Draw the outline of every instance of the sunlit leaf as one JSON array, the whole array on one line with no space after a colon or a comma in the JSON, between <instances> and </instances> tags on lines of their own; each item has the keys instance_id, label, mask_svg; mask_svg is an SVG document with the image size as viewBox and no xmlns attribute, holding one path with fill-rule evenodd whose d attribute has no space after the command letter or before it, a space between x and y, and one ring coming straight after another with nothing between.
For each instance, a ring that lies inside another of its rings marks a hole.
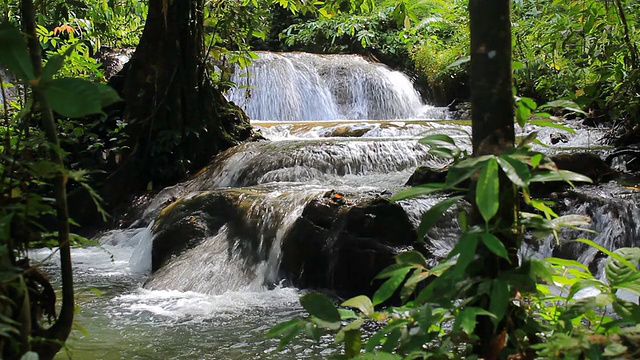
<instances>
[{"instance_id":1,"label":"sunlit leaf","mask_svg":"<svg viewBox=\"0 0 640 360\"><path fill-rule=\"evenodd\" d=\"M477 207L484 220L487 222L497 213L499 206L499 190L498 169L498 165L495 158L490 158L481 170L477 181L475 198Z\"/></svg>"},{"instance_id":2,"label":"sunlit leaf","mask_svg":"<svg viewBox=\"0 0 640 360\"><path fill-rule=\"evenodd\" d=\"M537 172L532 175L530 182L551 182L555 181L574 182L583 182L592 183L592 180L588 177L584 175L566 170L556 170L558 171Z\"/></svg>"},{"instance_id":3,"label":"sunlit leaf","mask_svg":"<svg viewBox=\"0 0 640 360\"><path fill-rule=\"evenodd\" d=\"M353 307L359 310L365 315L369 316L374 312L374 308L372 302L368 297L364 295L360 295L347 300L341 304L341 306L348 307Z\"/></svg>"},{"instance_id":4,"label":"sunlit leaf","mask_svg":"<svg viewBox=\"0 0 640 360\"><path fill-rule=\"evenodd\" d=\"M530 170L526 164L511 157L507 155L502 155L496 159L498 163L508 178L516 185L522 188L527 188L530 180L531 176Z\"/></svg>"}]
</instances>

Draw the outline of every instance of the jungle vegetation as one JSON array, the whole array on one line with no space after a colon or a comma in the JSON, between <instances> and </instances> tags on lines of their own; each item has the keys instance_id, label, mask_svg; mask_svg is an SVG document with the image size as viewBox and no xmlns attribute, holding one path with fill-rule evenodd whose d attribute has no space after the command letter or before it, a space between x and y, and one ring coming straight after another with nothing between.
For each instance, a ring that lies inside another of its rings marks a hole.
<instances>
[{"instance_id":1,"label":"jungle vegetation","mask_svg":"<svg viewBox=\"0 0 640 360\"><path fill-rule=\"evenodd\" d=\"M380 275L390 281L374 300L361 298L343 304L360 312L339 311L318 294L301 299L312 318L287 323L269 334L290 339L304 329L314 338L322 328L337 329L347 357L374 358L363 352L360 327L366 317L386 321L384 329L366 342L365 350L386 353L392 358L446 358L458 356L452 349L459 343L472 344L472 353L489 359L541 356L624 356L633 348L623 339L631 338L640 313L638 306L615 297L619 288L638 293L637 250L608 251L607 284L596 279L580 263L519 261L515 257L523 227L555 227L552 214L542 203L531 201L545 217L524 217L517 207L516 196L527 193L529 182L541 179L573 179L544 164L542 155L530 153L525 143L516 146L513 134L514 118L522 125L540 104L561 98L580 108L570 113L589 123L612 126L612 141L621 144L637 143L639 107L638 3L624 0L539 1L339 0L320 2L277 0L194 0L190 1L80 0L8 0L0 4L0 54L2 94L0 222L0 352L7 360L37 354L42 359L51 358L63 346L71 328L74 307L69 246L87 240L71 233L74 225L80 232L105 220L136 193L176 183L203 167L215 153L252 137L248 117L223 97L230 85L228 71L248 64L258 50L358 53L410 73L433 102L443 105L462 100L472 102L474 157L462 156L448 138L433 138L423 141L453 159L457 170L474 181L468 196L475 205L460 243L475 245L456 250L439 269L427 269L415 252L398 258L398 266ZM37 245L60 247L63 277L62 308L56 312L55 292L37 268L30 267L26 250ZM384 301L409 273L414 285L435 274L440 277L402 308L377 311L372 307ZM135 48L130 62L107 82L100 55L110 48ZM564 298L552 297L545 289L565 272L575 276ZM573 295L584 286L596 286L603 296L574 301ZM462 284L447 300L435 296L447 280ZM437 348L443 352L428 353L424 345L437 340L455 346ZM444 185L425 186L421 192L457 187L460 183L449 179ZM613 306L618 318L599 317L597 308ZM453 198L433 211L443 211L460 198ZM439 328L444 317L451 317L452 328ZM577 326L586 319L592 324L586 330Z\"/></svg>"}]
</instances>

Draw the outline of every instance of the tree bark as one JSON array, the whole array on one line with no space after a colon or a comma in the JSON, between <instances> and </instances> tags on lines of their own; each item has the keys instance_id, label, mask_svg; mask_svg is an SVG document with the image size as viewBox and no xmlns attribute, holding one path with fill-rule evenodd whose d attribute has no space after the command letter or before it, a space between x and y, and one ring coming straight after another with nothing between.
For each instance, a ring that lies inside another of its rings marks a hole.
<instances>
[{"instance_id":1,"label":"tree bark","mask_svg":"<svg viewBox=\"0 0 640 360\"><path fill-rule=\"evenodd\" d=\"M498 155L514 147L514 109L512 88L511 51L511 30L509 0L469 0L471 47L471 71L470 76L472 116L472 134L473 152L475 156L491 154ZM478 266L472 266L473 276L494 279L502 272L517 266L517 252L520 245L520 238L516 230L517 211L516 188L501 171L500 178L500 203L498 212L489 226L494 227L499 231L495 235L500 239L508 250L511 263L497 256L482 244L478 246ZM503 348L506 331L506 317L496 327L488 316L478 316L476 331L480 340L475 352L487 359L498 359ZM491 299L484 295L475 305L487 309ZM484 221L476 208L472 217L474 223L484 226Z\"/></svg>"},{"instance_id":2,"label":"tree bark","mask_svg":"<svg viewBox=\"0 0 640 360\"><path fill-rule=\"evenodd\" d=\"M126 103L123 117L127 124L125 130L129 137L130 152L126 154L120 168L106 182L102 192L109 205L114 206L126 200L131 193L146 188L150 181L154 187L171 184L183 179L186 175L206 165L215 154L249 137L251 133L248 119L242 110L225 99L221 91L213 85L207 73L207 65L203 42L203 0L178 1L160 0L150 0L147 21L139 44L134 54L120 75L122 83L118 90Z\"/></svg>"}]
</instances>

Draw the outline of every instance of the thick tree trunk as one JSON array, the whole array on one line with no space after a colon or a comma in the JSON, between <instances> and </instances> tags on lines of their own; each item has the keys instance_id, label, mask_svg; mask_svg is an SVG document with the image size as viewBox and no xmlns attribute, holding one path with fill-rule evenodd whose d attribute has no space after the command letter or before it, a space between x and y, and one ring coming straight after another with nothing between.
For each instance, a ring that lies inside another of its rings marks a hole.
<instances>
[{"instance_id":1,"label":"thick tree trunk","mask_svg":"<svg viewBox=\"0 0 640 360\"><path fill-rule=\"evenodd\" d=\"M469 0L471 44L471 91L473 146L474 155L500 154L514 147L514 112L512 88L511 51L511 30L509 0ZM491 226L498 229L497 237L501 240L510 253L511 263L495 255L482 244L478 246L479 263L473 275L493 279L501 272L517 266L517 251L520 245L520 238L515 229L517 211L516 190L513 184L501 173L500 178L500 206ZM479 316L476 331L480 339L476 352L486 359L498 359L503 348L507 321L503 319L496 328L488 316ZM490 299L486 296L473 305L488 309ZM476 208L474 217L474 223L485 225Z\"/></svg>"},{"instance_id":2,"label":"thick tree trunk","mask_svg":"<svg viewBox=\"0 0 640 360\"><path fill-rule=\"evenodd\" d=\"M108 179L102 193L112 207L122 202L133 192L145 188L150 181L154 187L174 183L207 164L213 155L249 137L251 132L247 117L241 109L226 101L220 90L214 87L208 76L203 44L203 0L184 1L150 0L147 21L141 40L132 58L125 68L124 79L120 92L126 104L123 118L128 124L125 130L130 137L129 141L130 151L125 157L118 171Z\"/></svg>"}]
</instances>

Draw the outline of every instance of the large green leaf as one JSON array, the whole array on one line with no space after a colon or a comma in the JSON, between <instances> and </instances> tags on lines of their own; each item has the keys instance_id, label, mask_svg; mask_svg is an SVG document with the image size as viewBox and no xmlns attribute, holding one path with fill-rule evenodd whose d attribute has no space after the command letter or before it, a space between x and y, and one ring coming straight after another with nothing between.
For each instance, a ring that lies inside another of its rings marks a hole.
<instances>
[{"instance_id":1,"label":"large green leaf","mask_svg":"<svg viewBox=\"0 0 640 360\"><path fill-rule=\"evenodd\" d=\"M524 163L508 155L503 155L497 158L498 163L508 178L516 185L522 188L527 188L531 177L531 174L528 166Z\"/></svg>"},{"instance_id":2,"label":"large green leaf","mask_svg":"<svg viewBox=\"0 0 640 360\"><path fill-rule=\"evenodd\" d=\"M102 107L119 100L117 93L111 88L106 85L93 83L85 80L74 78L64 78L60 79L55 79L48 83L41 89L46 99L53 110L63 116L71 118L77 118L92 114L97 114L102 113Z\"/></svg>"},{"instance_id":3,"label":"large green leaf","mask_svg":"<svg viewBox=\"0 0 640 360\"><path fill-rule=\"evenodd\" d=\"M430 228L433 227L449 208L455 204L463 198L463 196L456 196L444 200L438 203L431 208L423 214L418 230L418 240L421 241L424 237Z\"/></svg>"},{"instance_id":4,"label":"large green leaf","mask_svg":"<svg viewBox=\"0 0 640 360\"><path fill-rule=\"evenodd\" d=\"M14 74L24 81L26 81L34 79L33 67L29 55L26 42L19 30L7 22L0 24L0 64L5 66Z\"/></svg>"},{"instance_id":5,"label":"large green leaf","mask_svg":"<svg viewBox=\"0 0 640 360\"><path fill-rule=\"evenodd\" d=\"M637 267L640 262L640 248L631 248L630 247L617 249L614 253L624 259L626 261L622 261L614 257L609 257L605 265L605 273L610 284L613 288L620 289L624 289L640 295L640 273L637 268Z\"/></svg>"},{"instance_id":6,"label":"large green leaf","mask_svg":"<svg viewBox=\"0 0 640 360\"><path fill-rule=\"evenodd\" d=\"M484 220L487 222L497 213L499 206L499 194L498 165L495 158L490 158L481 170L477 181L475 198L477 207Z\"/></svg>"},{"instance_id":7,"label":"large green leaf","mask_svg":"<svg viewBox=\"0 0 640 360\"><path fill-rule=\"evenodd\" d=\"M315 293L304 294L300 299L300 301L304 309L308 311L310 315L314 316L323 321L329 322L331 323L340 321L340 315L336 307L330 299L323 294Z\"/></svg>"}]
</instances>

